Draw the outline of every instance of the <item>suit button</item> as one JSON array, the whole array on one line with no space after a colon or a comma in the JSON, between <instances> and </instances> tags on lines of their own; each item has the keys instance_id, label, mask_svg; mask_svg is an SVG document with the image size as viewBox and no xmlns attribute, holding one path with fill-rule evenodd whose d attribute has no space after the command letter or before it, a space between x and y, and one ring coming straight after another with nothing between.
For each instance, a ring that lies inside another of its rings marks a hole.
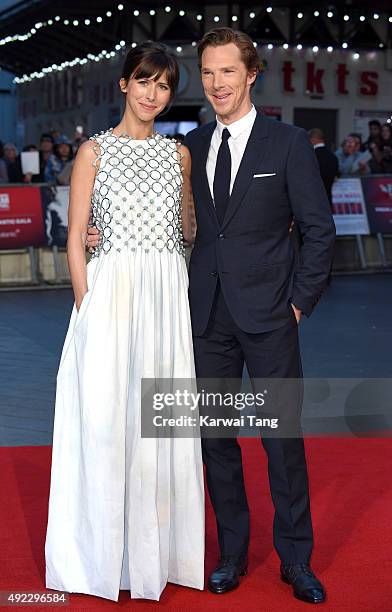
<instances>
[{"instance_id":1,"label":"suit button","mask_svg":"<svg viewBox=\"0 0 392 612\"><path fill-rule=\"evenodd\" d=\"M213 271L209 274L212 276L216 277L217 275L217 271Z\"/></svg>"},{"instance_id":2,"label":"suit button","mask_svg":"<svg viewBox=\"0 0 392 612\"><path fill-rule=\"evenodd\" d=\"M223 233L221 233L218 235L218 239L222 240L226 238L225 237Z\"/></svg>"}]
</instances>

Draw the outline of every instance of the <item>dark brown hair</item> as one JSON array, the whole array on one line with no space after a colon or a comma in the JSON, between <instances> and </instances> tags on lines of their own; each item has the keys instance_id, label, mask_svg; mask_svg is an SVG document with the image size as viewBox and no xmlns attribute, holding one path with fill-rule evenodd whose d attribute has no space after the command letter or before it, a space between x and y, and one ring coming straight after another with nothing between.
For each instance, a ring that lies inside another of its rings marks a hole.
<instances>
[{"instance_id":1,"label":"dark brown hair","mask_svg":"<svg viewBox=\"0 0 392 612\"><path fill-rule=\"evenodd\" d=\"M171 93L170 102L172 101L177 91L179 80L179 69L177 61L175 57L164 44L148 41L138 45L130 50L127 55L124 62L121 76L127 83L130 78L141 79L146 79L153 78L156 82L160 77L166 71L168 85Z\"/></svg>"},{"instance_id":2,"label":"dark brown hair","mask_svg":"<svg viewBox=\"0 0 392 612\"><path fill-rule=\"evenodd\" d=\"M214 47L226 45L232 43L236 45L240 52L241 58L249 73L256 71L256 75L263 72L264 68L251 38L244 32L234 30L228 27L220 27L209 31L202 38L198 45L198 54L199 68L201 68L202 55L205 49L210 46Z\"/></svg>"}]
</instances>

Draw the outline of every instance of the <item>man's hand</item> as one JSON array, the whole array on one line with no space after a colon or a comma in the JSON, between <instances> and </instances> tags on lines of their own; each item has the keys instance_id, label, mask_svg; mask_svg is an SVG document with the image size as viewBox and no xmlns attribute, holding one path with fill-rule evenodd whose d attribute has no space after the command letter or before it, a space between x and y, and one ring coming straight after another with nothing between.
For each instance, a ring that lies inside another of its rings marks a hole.
<instances>
[{"instance_id":1,"label":"man's hand","mask_svg":"<svg viewBox=\"0 0 392 612\"><path fill-rule=\"evenodd\" d=\"M89 251L94 248L98 246L99 242L100 234L98 229L94 227L88 227L86 243L86 246Z\"/></svg>"},{"instance_id":2,"label":"man's hand","mask_svg":"<svg viewBox=\"0 0 392 612\"><path fill-rule=\"evenodd\" d=\"M301 314L301 310L295 307L295 306L292 302L291 305L292 307L296 318L297 324L300 322Z\"/></svg>"}]
</instances>

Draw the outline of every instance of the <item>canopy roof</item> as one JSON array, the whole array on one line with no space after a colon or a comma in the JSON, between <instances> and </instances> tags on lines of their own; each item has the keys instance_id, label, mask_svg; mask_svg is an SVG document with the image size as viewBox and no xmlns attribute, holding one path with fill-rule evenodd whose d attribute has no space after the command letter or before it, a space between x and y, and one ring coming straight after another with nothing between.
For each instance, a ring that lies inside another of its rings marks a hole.
<instances>
[{"instance_id":1,"label":"canopy roof","mask_svg":"<svg viewBox=\"0 0 392 612\"><path fill-rule=\"evenodd\" d=\"M134 41L151 39L163 41L170 45L183 45L197 40L211 27L230 25L248 32L255 42L279 44L328 45L338 46L346 40L349 48L390 48L392 35L392 6L390 1L372 1L360 0L341 2L307 2L297 0L282 2L243 2L173 0L134 2L103 0L23 0L0 12L0 66L19 76L39 71L44 67L100 53L104 49L110 51L122 40L127 45ZM287 27L282 27L282 20L286 19ZM214 15L219 16L219 21L214 21ZM375 13L379 13L379 19L373 17ZM328 10L334 15L328 17ZM298 13L304 14L300 19Z\"/></svg>"}]
</instances>

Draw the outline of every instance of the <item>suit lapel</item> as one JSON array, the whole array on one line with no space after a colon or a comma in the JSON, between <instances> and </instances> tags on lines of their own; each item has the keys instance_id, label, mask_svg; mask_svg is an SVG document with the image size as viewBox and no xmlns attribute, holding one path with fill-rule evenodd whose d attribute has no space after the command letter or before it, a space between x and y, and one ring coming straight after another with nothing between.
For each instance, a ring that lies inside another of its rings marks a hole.
<instances>
[{"instance_id":1,"label":"suit lapel","mask_svg":"<svg viewBox=\"0 0 392 612\"><path fill-rule=\"evenodd\" d=\"M216 122L212 122L209 131L205 135L202 146L200 150L200 156L199 163L200 171L201 199L202 202L206 202L207 207L216 224L218 224L215 207L209 185L207 173L207 160L212 137L216 126Z\"/></svg>"},{"instance_id":2,"label":"suit lapel","mask_svg":"<svg viewBox=\"0 0 392 612\"><path fill-rule=\"evenodd\" d=\"M239 206L249 187L253 178L254 173L267 151L268 126L262 115L258 114L256 118L239 168L236 177L229 202L222 225L222 228L228 224Z\"/></svg>"}]
</instances>

